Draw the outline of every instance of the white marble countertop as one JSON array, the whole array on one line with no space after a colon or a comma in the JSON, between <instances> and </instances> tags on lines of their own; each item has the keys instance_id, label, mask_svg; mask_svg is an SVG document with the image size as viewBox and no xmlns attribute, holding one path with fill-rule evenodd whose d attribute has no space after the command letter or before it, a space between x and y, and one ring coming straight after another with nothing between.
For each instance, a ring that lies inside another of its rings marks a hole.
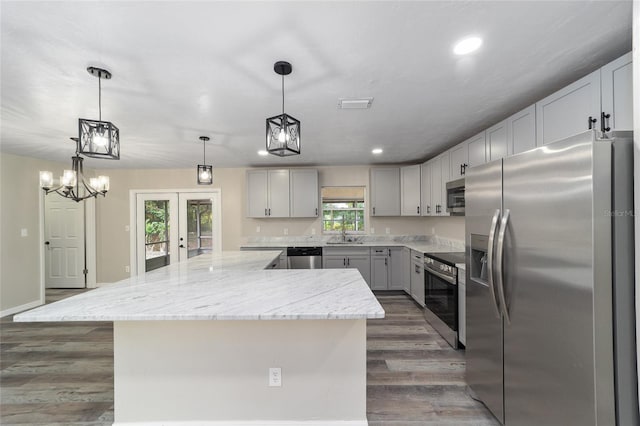
<instances>
[{"instance_id":1,"label":"white marble countertop","mask_svg":"<svg viewBox=\"0 0 640 426\"><path fill-rule=\"evenodd\" d=\"M280 250L268 251L228 252L212 255L203 255L90 291L16 315L13 321L24 322L47 321L127 321L150 320L275 320L384 318L384 311L360 274L356 269L301 270L261 270L279 256Z\"/></svg>"}]
</instances>

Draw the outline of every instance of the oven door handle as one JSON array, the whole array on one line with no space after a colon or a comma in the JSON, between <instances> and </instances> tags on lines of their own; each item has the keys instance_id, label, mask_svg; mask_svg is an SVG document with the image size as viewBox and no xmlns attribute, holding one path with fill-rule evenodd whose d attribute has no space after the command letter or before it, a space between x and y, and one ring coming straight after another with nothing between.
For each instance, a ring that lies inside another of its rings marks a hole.
<instances>
[{"instance_id":1,"label":"oven door handle","mask_svg":"<svg viewBox=\"0 0 640 426\"><path fill-rule=\"evenodd\" d=\"M426 273L432 274L440 278L453 285L457 285L456 280L453 278L449 276L445 275L426 266L424 268Z\"/></svg>"}]
</instances>

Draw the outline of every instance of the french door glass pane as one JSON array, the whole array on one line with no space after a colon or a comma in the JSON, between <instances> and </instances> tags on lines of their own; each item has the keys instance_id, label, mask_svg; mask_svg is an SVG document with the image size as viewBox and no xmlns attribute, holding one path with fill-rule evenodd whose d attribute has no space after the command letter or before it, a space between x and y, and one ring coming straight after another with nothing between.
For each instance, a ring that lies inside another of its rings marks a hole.
<instances>
[{"instance_id":1,"label":"french door glass pane","mask_svg":"<svg viewBox=\"0 0 640 426\"><path fill-rule=\"evenodd\" d=\"M187 205L187 234L188 258L212 251L212 205L211 200L188 200Z\"/></svg>"},{"instance_id":2,"label":"french door glass pane","mask_svg":"<svg viewBox=\"0 0 640 426\"><path fill-rule=\"evenodd\" d=\"M170 264L169 241L170 230L169 203L168 200L147 200L145 203L145 246L146 272Z\"/></svg>"}]
</instances>

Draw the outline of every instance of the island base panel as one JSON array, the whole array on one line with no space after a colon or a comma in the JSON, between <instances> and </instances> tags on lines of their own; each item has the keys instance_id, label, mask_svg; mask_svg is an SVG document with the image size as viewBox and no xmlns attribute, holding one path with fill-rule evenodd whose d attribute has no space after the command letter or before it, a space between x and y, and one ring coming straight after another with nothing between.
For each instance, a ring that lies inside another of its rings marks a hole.
<instances>
[{"instance_id":1,"label":"island base panel","mask_svg":"<svg viewBox=\"0 0 640 426\"><path fill-rule=\"evenodd\" d=\"M200 425L231 424L271 425L275 424L342 425L357 426L366 424L366 319L352 320L203 321L118 321L114 323L114 343L115 425L171 424L196 423ZM280 367L282 371L282 387L269 387L268 372L270 367Z\"/></svg>"}]
</instances>

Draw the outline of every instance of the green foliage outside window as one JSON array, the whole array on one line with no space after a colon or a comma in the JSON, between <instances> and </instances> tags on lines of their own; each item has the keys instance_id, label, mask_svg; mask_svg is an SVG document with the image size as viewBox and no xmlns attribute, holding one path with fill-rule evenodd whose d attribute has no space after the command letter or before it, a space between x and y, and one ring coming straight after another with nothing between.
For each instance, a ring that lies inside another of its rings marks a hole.
<instances>
[{"instance_id":1,"label":"green foliage outside window","mask_svg":"<svg viewBox=\"0 0 640 426\"><path fill-rule=\"evenodd\" d=\"M344 231L349 233L360 232L364 232L364 211L365 207L363 201L353 200L355 201L327 202L323 202L323 232L342 232L344 227Z\"/></svg>"}]
</instances>

